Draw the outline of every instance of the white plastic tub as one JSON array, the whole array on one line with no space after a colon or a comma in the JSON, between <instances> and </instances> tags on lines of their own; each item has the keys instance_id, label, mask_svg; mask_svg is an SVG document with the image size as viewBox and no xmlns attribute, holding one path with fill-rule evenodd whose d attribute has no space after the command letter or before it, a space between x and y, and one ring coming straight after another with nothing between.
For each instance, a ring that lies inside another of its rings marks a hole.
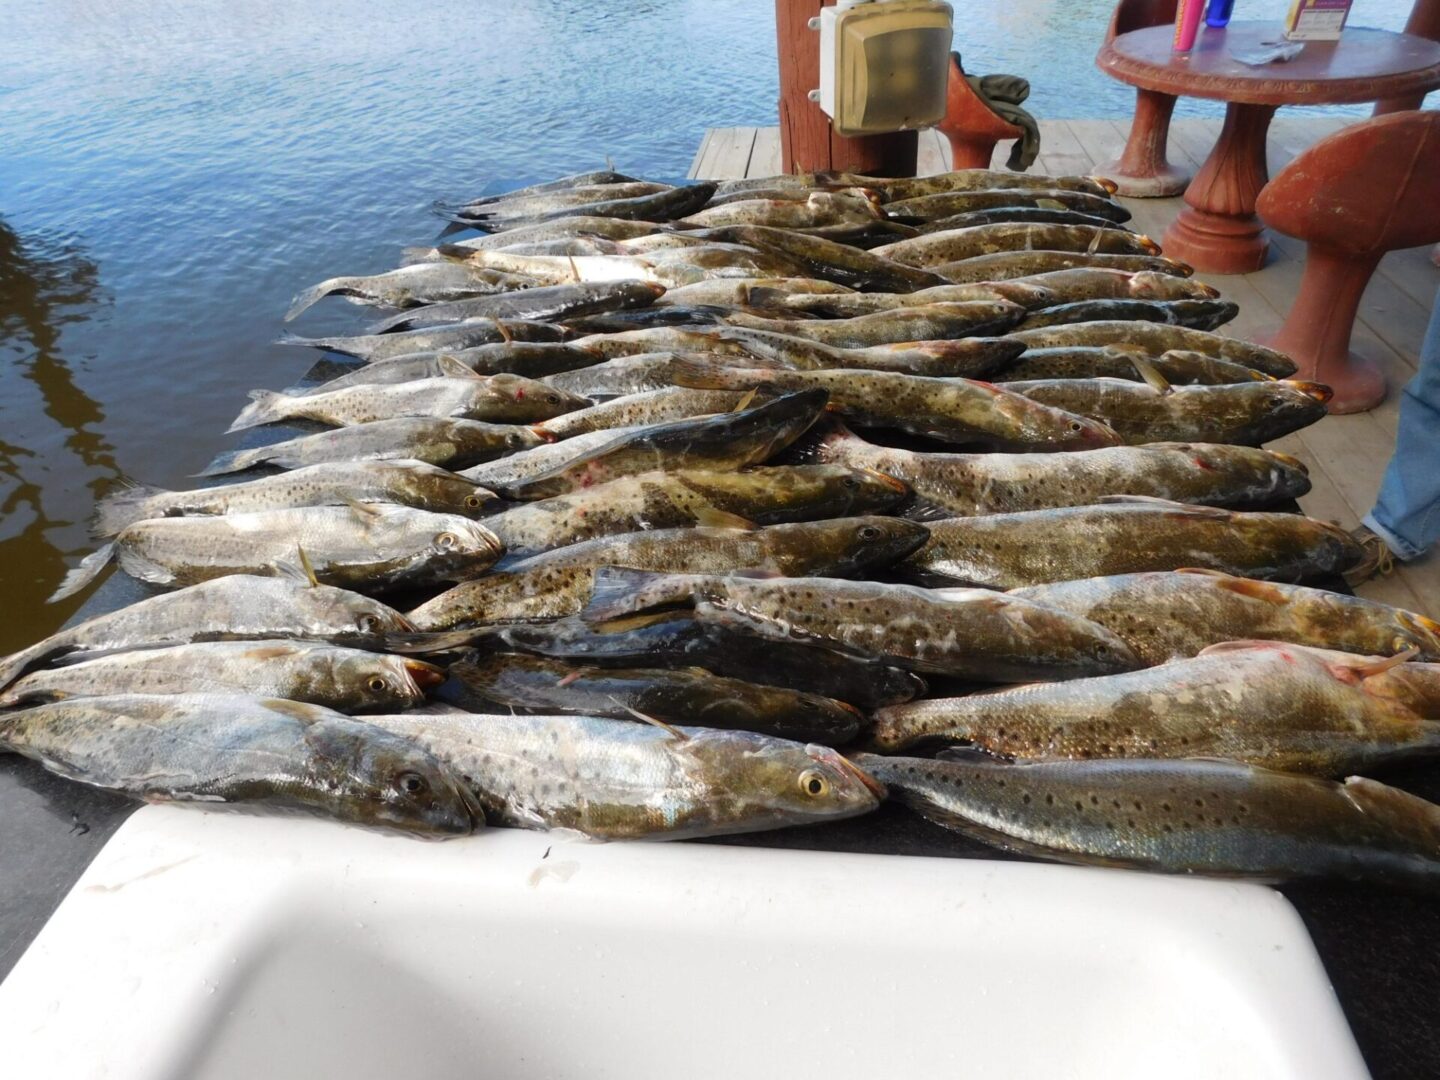
<instances>
[{"instance_id":1,"label":"white plastic tub","mask_svg":"<svg viewBox=\"0 0 1440 1080\"><path fill-rule=\"evenodd\" d=\"M1013 863L635 843L592 845L503 829L451 843L427 843L309 820L150 806L133 815L98 857L0 989L0 1037L6 1076L140 1080L362 1080L410 1077L826 1080L885 1077L1084 1078L1359 1078L1367 1074L1302 923L1282 896L1263 887Z\"/></svg>"}]
</instances>

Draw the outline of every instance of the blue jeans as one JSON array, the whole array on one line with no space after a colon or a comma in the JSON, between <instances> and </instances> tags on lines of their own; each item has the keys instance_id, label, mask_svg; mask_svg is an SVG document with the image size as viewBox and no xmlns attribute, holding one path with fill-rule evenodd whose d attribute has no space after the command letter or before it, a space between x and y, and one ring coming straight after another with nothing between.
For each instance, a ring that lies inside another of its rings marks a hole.
<instances>
[{"instance_id":1,"label":"blue jeans","mask_svg":"<svg viewBox=\"0 0 1440 1080\"><path fill-rule=\"evenodd\" d=\"M1437 297L1419 355L1417 374L1407 383L1402 393L1395 451L1386 470L1375 506L1363 520L1401 560L1416 559L1440 539L1440 296Z\"/></svg>"}]
</instances>

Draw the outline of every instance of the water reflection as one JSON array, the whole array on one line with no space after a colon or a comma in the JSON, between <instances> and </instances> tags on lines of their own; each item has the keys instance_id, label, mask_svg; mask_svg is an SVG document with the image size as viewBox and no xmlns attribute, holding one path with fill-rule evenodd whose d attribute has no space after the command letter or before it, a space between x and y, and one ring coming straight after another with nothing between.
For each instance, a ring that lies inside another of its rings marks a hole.
<instances>
[{"instance_id":1,"label":"water reflection","mask_svg":"<svg viewBox=\"0 0 1440 1080\"><path fill-rule=\"evenodd\" d=\"M120 472L111 446L96 428L105 418L100 406L79 385L61 350L61 335L65 324L89 319L99 296L99 268L74 243L35 236L24 238L0 219L0 347L6 360L0 375L0 561L0 591L12 616L0 623L0 654L21 647L57 626L77 604L43 609L42 600L65 569L63 551L83 543L83 507ZM77 491L53 481L52 474L74 476L76 465L65 458L79 459L87 490ZM35 612L45 625L35 625Z\"/></svg>"}]
</instances>

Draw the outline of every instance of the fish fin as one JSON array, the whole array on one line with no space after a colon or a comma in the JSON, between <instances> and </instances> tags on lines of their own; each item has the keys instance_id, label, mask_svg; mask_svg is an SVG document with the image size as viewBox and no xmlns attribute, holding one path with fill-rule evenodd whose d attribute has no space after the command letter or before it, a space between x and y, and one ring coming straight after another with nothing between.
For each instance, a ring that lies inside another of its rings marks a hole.
<instances>
[{"instance_id":1,"label":"fish fin","mask_svg":"<svg viewBox=\"0 0 1440 1080\"><path fill-rule=\"evenodd\" d=\"M620 709L639 721L655 726L665 731L678 740L685 740L689 737L673 725L648 715L625 704L615 697L611 696L610 700Z\"/></svg>"},{"instance_id":2,"label":"fish fin","mask_svg":"<svg viewBox=\"0 0 1440 1080\"><path fill-rule=\"evenodd\" d=\"M1240 652L1258 649L1277 649L1286 647L1287 643L1276 641L1257 639L1240 639L1236 640L1221 642L1207 646L1197 653L1197 657L1234 652Z\"/></svg>"},{"instance_id":3,"label":"fish fin","mask_svg":"<svg viewBox=\"0 0 1440 1080\"><path fill-rule=\"evenodd\" d=\"M1352 776L1344 778L1342 789L1347 799L1367 816L1388 824L1398 831L1413 835L1417 823L1423 826L1432 847L1440 847L1440 806L1407 792L1364 777Z\"/></svg>"},{"instance_id":4,"label":"fish fin","mask_svg":"<svg viewBox=\"0 0 1440 1080\"><path fill-rule=\"evenodd\" d=\"M730 410L732 412L742 412L751 407L759 391L759 387L754 387L744 394Z\"/></svg>"},{"instance_id":5,"label":"fish fin","mask_svg":"<svg viewBox=\"0 0 1440 1080\"><path fill-rule=\"evenodd\" d=\"M711 507L703 506L696 509L694 513L697 525L701 527L735 529L750 531L758 529L758 524L742 516Z\"/></svg>"},{"instance_id":6,"label":"fish fin","mask_svg":"<svg viewBox=\"0 0 1440 1080\"><path fill-rule=\"evenodd\" d=\"M205 469L194 475L199 478L216 476L243 471L266 461L263 452L266 448L238 449L219 453Z\"/></svg>"},{"instance_id":7,"label":"fish fin","mask_svg":"<svg viewBox=\"0 0 1440 1080\"><path fill-rule=\"evenodd\" d=\"M297 545L297 558L305 579L310 588L317 588L320 584L310 558L303 545Z\"/></svg>"},{"instance_id":8,"label":"fish fin","mask_svg":"<svg viewBox=\"0 0 1440 1080\"><path fill-rule=\"evenodd\" d=\"M385 516L386 510L383 504L369 503L341 496L340 501L362 520L371 520Z\"/></svg>"},{"instance_id":9,"label":"fish fin","mask_svg":"<svg viewBox=\"0 0 1440 1080\"><path fill-rule=\"evenodd\" d=\"M1214 519L1229 519L1232 515L1230 511L1216 507L1184 503L1152 496L1133 494L1105 494L1097 497L1096 503L1110 505L1137 504L1170 510L1182 516L1199 517Z\"/></svg>"},{"instance_id":10,"label":"fish fin","mask_svg":"<svg viewBox=\"0 0 1440 1080\"><path fill-rule=\"evenodd\" d=\"M1334 675L1345 682L1362 683L1365 679L1403 665L1415 659L1420 653L1419 647L1411 647L1390 657L1373 657L1355 656L1350 658L1328 657L1326 663Z\"/></svg>"},{"instance_id":11,"label":"fish fin","mask_svg":"<svg viewBox=\"0 0 1440 1080\"><path fill-rule=\"evenodd\" d=\"M1242 578L1206 568L1179 568L1175 573L1202 575L1216 578L1216 586L1245 597L1279 605L1288 603L1288 596L1274 584L1253 579Z\"/></svg>"},{"instance_id":12,"label":"fish fin","mask_svg":"<svg viewBox=\"0 0 1440 1080\"><path fill-rule=\"evenodd\" d=\"M471 261L477 253L476 249L454 244L437 244L435 249L439 255L448 260L455 261Z\"/></svg>"},{"instance_id":13,"label":"fish fin","mask_svg":"<svg viewBox=\"0 0 1440 1080\"><path fill-rule=\"evenodd\" d=\"M1145 383L1162 395L1171 393L1173 389L1170 383L1153 363L1149 357L1141 354L1132 352L1128 354L1127 358Z\"/></svg>"},{"instance_id":14,"label":"fish fin","mask_svg":"<svg viewBox=\"0 0 1440 1080\"><path fill-rule=\"evenodd\" d=\"M270 566L277 576L285 577L312 588L320 585L308 556L303 547L297 546L297 561L291 561L287 559L274 561Z\"/></svg>"},{"instance_id":15,"label":"fish fin","mask_svg":"<svg viewBox=\"0 0 1440 1080\"><path fill-rule=\"evenodd\" d=\"M970 761L984 761L988 763L995 763L1016 764L1016 760L1013 756L1000 754L988 750L976 745L965 745L948 747L938 750L934 755L937 759L961 762Z\"/></svg>"},{"instance_id":16,"label":"fish fin","mask_svg":"<svg viewBox=\"0 0 1440 1080\"><path fill-rule=\"evenodd\" d=\"M677 356L669 362L669 378L674 385L693 388L714 389L749 390L753 393L756 388L757 379L754 371L708 360L701 360L693 356Z\"/></svg>"},{"instance_id":17,"label":"fish fin","mask_svg":"<svg viewBox=\"0 0 1440 1080\"><path fill-rule=\"evenodd\" d=\"M952 510L918 496L915 496L903 511L901 516L909 520L920 523L925 523L951 519L961 515Z\"/></svg>"},{"instance_id":18,"label":"fish fin","mask_svg":"<svg viewBox=\"0 0 1440 1080\"><path fill-rule=\"evenodd\" d=\"M46 602L52 603L71 597L91 584L114 558L116 554L116 545L112 542L104 545L94 552L84 557L79 566L67 572L60 585Z\"/></svg>"},{"instance_id":19,"label":"fish fin","mask_svg":"<svg viewBox=\"0 0 1440 1080\"><path fill-rule=\"evenodd\" d=\"M436 359L436 368L441 376L477 380L483 380L484 377L479 375L476 371L454 356L441 353Z\"/></svg>"},{"instance_id":20,"label":"fish fin","mask_svg":"<svg viewBox=\"0 0 1440 1080\"><path fill-rule=\"evenodd\" d=\"M674 619L675 611L660 611L630 616L622 616L591 624L590 628L593 632L603 634L617 634L645 628Z\"/></svg>"},{"instance_id":21,"label":"fish fin","mask_svg":"<svg viewBox=\"0 0 1440 1080\"><path fill-rule=\"evenodd\" d=\"M295 296L289 309L282 320L288 323L321 299L352 281L353 279L340 277L326 280L304 290Z\"/></svg>"},{"instance_id":22,"label":"fish fin","mask_svg":"<svg viewBox=\"0 0 1440 1080\"><path fill-rule=\"evenodd\" d=\"M694 600L691 576L650 572L606 566L596 570L591 596L580 616L586 623L607 622L619 616L638 614L662 607L667 609L693 606Z\"/></svg>"},{"instance_id":23,"label":"fish fin","mask_svg":"<svg viewBox=\"0 0 1440 1080\"><path fill-rule=\"evenodd\" d=\"M426 247L415 246L402 248L400 262L401 267L437 260L440 254L435 247Z\"/></svg>"},{"instance_id":24,"label":"fish fin","mask_svg":"<svg viewBox=\"0 0 1440 1080\"><path fill-rule=\"evenodd\" d=\"M141 485L126 481L123 487L111 492L100 499L95 510L92 531L96 536L105 537L114 536L127 526L150 515L144 511L144 503L149 499L171 493L166 489L153 486Z\"/></svg>"},{"instance_id":25,"label":"fish fin","mask_svg":"<svg viewBox=\"0 0 1440 1080\"><path fill-rule=\"evenodd\" d=\"M460 630L436 632L399 632L386 634L385 651L406 655L453 651L476 644L499 633L496 627L481 627Z\"/></svg>"},{"instance_id":26,"label":"fish fin","mask_svg":"<svg viewBox=\"0 0 1440 1080\"><path fill-rule=\"evenodd\" d=\"M238 431L285 419L281 411L284 402L290 399L280 392L262 389L256 389L249 392L251 403L246 406L227 429L227 433Z\"/></svg>"},{"instance_id":27,"label":"fish fin","mask_svg":"<svg viewBox=\"0 0 1440 1080\"><path fill-rule=\"evenodd\" d=\"M514 338L512 333L504 321L498 318L494 318L493 321L497 332L502 339L502 343L508 346L513 344Z\"/></svg>"}]
</instances>

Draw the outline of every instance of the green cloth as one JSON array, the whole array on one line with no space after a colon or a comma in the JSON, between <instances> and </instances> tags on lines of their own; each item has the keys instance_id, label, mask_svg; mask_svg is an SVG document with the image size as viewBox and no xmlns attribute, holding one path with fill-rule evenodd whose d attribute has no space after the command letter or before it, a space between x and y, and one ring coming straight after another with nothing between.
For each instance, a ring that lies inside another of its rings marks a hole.
<instances>
[{"instance_id":1,"label":"green cloth","mask_svg":"<svg viewBox=\"0 0 1440 1080\"><path fill-rule=\"evenodd\" d=\"M1013 143L1006 167L1014 171L1026 171L1034 162L1040 150L1040 134L1037 121L1029 112L1019 106L1028 98L1030 87L1028 80L1015 75L1002 75L974 76L965 74L959 53L954 53L955 64L977 94L991 110L1003 119L1022 129L1022 137Z\"/></svg>"}]
</instances>

